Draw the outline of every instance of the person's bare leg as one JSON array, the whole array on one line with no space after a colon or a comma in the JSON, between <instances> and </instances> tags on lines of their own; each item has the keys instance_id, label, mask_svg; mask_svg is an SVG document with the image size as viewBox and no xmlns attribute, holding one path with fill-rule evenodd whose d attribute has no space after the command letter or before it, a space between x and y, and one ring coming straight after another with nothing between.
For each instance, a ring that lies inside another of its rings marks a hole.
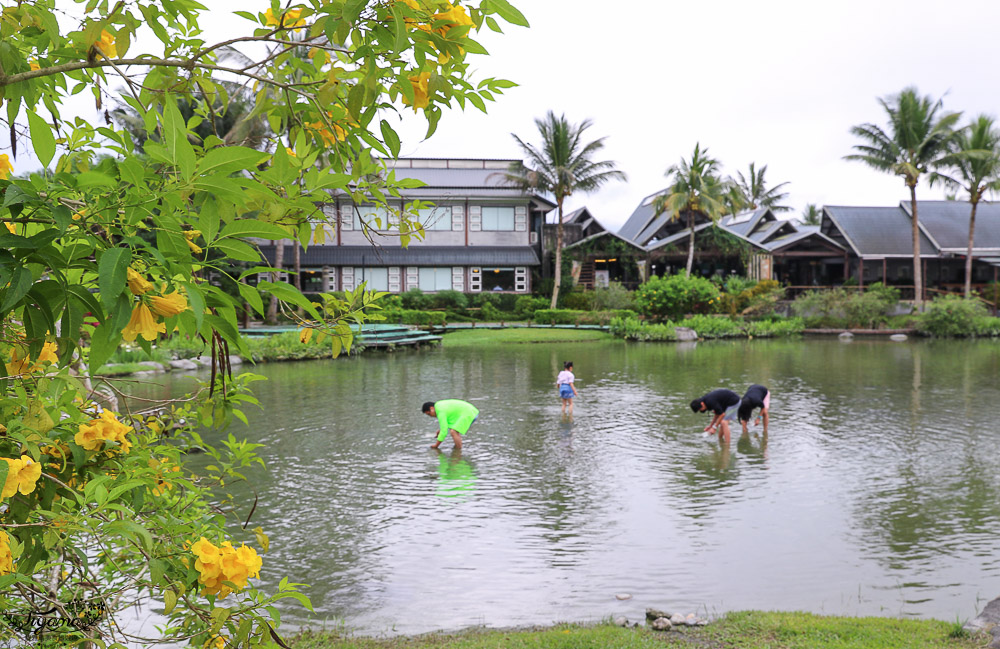
<instances>
[{"instance_id":1,"label":"person's bare leg","mask_svg":"<svg viewBox=\"0 0 1000 649\"><path fill-rule=\"evenodd\" d=\"M724 420L720 423L719 432L719 440L727 444L730 442L731 438L730 426L728 421Z\"/></svg>"},{"instance_id":2,"label":"person's bare leg","mask_svg":"<svg viewBox=\"0 0 1000 649\"><path fill-rule=\"evenodd\" d=\"M748 422L745 420L741 420L742 431L742 435L745 436L748 434Z\"/></svg>"},{"instance_id":3,"label":"person's bare leg","mask_svg":"<svg viewBox=\"0 0 1000 649\"><path fill-rule=\"evenodd\" d=\"M768 430L769 416L768 408L767 410L766 408L762 410L763 424L763 432L766 434Z\"/></svg>"},{"instance_id":4,"label":"person's bare leg","mask_svg":"<svg viewBox=\"0 0 1000 649\"><path fill-rule=\"evenodd\" d=\"M571 398L567 400L568 404L568 412L569 416L572 416L573 412L573 399Z\"/></svg>"},{"instance_id":5,"label":"person's bare leg","mask_svg":"<svg viewBox=\"0 0 1000 649\"><path fill-rule=\"evenodd\" d=\"M454 443L454 447L456 450L460 450L462 446L462 442L461 435L457 431L453 429L449 429L452 438Z\"/></svg>"},{"instance_id":6,"label":"person's bare leg","mask_svg":"<svg viewBox=\"0 0 1000 649\"><path fill-rule=\"evenodd\" d=\"M562 406L561 412L564 416L566 412L567 399L563 398L561 399L562 405Z\"/></svg>"}]
</instances>

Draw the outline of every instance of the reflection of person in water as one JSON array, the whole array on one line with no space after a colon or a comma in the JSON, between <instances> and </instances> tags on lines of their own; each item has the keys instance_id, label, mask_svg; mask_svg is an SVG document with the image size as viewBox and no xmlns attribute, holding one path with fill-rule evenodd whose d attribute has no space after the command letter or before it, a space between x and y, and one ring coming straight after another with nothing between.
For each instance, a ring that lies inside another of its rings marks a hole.
<instances>
[{"instance_id":1,"label":"reflection of person in water","mask_svg":"<svg viewBox=\"0 0 1000 649\"><path fill-rule=\"evenodd\" d=\"M474 491L476 476L472 465L466 460L462 459L461 450L456 448L448 455L438 450L439 458L438 472L439 476L436 494L441 497L454 498L469 494Z\"/></svg>"}]
</instances>

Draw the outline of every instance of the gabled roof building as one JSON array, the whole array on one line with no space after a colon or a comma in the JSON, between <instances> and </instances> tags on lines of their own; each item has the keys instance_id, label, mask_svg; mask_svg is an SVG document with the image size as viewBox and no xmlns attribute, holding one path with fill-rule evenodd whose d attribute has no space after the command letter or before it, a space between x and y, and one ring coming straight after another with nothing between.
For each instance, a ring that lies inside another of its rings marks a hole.
<instances>
[{"instance_id":1,"label":"gabled roof building","mask_svg":"<svg viewBox=\"0 0 1000 649\"><path fill-rule=\"evenodd\" d=\"M389 199L390 207L399 210L415 199L434 203L434 207L421 210L419 218L426 234L422 240L412 239L406 249L401 246L397 230L385 226L399 217L373 205L354 204L348 195L336 195L322 208L333 228L326 229L325 241L315 243L300 253L303 292L351 291L364 281L370 290L402 292L416 287L424 291L454 290L464 292L497 291L521 293L531 292L531 271L541 264L543 215L556 206L545 196L523 192L505 183L503 175L513 160L405 158L388 163L398 179L419 179L424 186L401 190L401 199ZM287 241L282 264L287 269L292 266L293 246ZM269 264L276 260L276 245L260 246Z\"/></svg>"}]
</instances>

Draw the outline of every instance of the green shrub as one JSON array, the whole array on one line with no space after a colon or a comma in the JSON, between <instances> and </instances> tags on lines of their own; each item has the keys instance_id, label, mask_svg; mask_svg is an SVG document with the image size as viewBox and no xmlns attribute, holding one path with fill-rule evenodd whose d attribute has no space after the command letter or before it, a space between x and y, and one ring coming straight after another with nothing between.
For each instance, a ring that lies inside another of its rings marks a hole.
<instances>
[{"instance_id":1,"label":"green shrub","mask_svg":"<svg viewBox=\"0 0 1000 649\"><path fill-rule=\"evenodd\" d=\"M716 317L705 315L695 315L682 321L677 322L676 325L691 328L702 338L718 338L745 337L742 324L727 317Z\"/></svg>"},{"instance_id":2,"label":"green shrub","mask_svg":"<svg viewBox=\"0 0 1000 649\"><path fill-rule=\"evenodd\" d=\"M633 292L623 287L621 283L617 282L611 282L607 288L598 288L593 291L592 296L592 309L598 310L634 309L635 305L635 297Z\"/></svg>"},{"instance_id":3,"label":"green shrub","mask_svg":"<svg viewBox=\"0 0 1000 649\"><path fill-rule=\"evenodd\" d=\"M922 333L937 337L961 337L978 335L978 327L986 326L983 319L989 317L987 310L978 299L968 299L958 296L949 295L936 298L928 304L926 309L917 320L917 329Z\"/></svg>"},{"instance_id":4,"label":"green shrub","mask_svg":"<svg viewBox=\"0 0 1000 649\"><path fill-rule=\"evenodd\" d=\"M540 298L524 295L517 298L514 309L514 313L521 318L529 319L536 310L549 308L550 300L544 298Z\"/></svg>"},{"instance_id":5,"label":"green shrub","mask_svg":"<svg viewBox=\"0 0 1000 649\"><path fill-rule=\"evenodd\" d=\"M403 309L416 310L425 310L431 308L432 304L432 297L417 288L412 288L400 295L401 303Z\"/></svg>"},{"instance_id":6,"label":"green shrub","mask_svg":"<svg viewBox=\"0 0 1000 649\"><path fill-rule=\"evenodd\" d=\"M392 310L386 310L381 313L385 318L385 323L390 324L401 324L421 326L438 325L444 325L446 322L446 313L439 311L425 311L409 309L394 309Z\"/></svg>"},{"instance_id":7,"label":"green shrub","mask_svg":"<svg viewBox=\"0 0 1000 649\"><path fill-rule=\"evenodd\" d=\"M995 337L1000 336L1000 318L987 315L976 317L974 324L975 335L985 337Z\"/></svg>"},{"instance_id":8,"label":"green shrub","mask_svg":"<svg viewBox=\"0 0 1000 649\"><path fill-rule=\"evenodd\" d=\"M712 309L719 296L719 289L710 281L702 277L692 276L688 278L681 273L667 277L654 277L640 286L635 293L635 304L640 313L658 319L675 319L687 313L706 313Z\"/></svg>"},{"instance_id":9,"label":"green shrub","mask_svg":"<svg viewBox=\"0 0 1000 649\"><path fill-rule=\"evenodd\" d=\"M880 300L887 304L889 308L898 303L900 299L900 292L898 288L884 285L880 282L876 282L866 286L865 291L866 294L877 296Z\"/></svg>"},{"instance_id":10,"label":"green shrub","mask_svg":"<svg viewBox=\"0 0 1000 649\"><path fill-rule=\"evenodd\" d=\"M480 320L487 322L496 322L505 320L503 311L502 312L490 302L484 302L480 312Z\"/></svg>"},{"instance_id":11,"label":"green shrub","mask_svg":"<svg viewBox=\"0 0 1000 649\"><path fill-rule=\"evenodd\" d=\"M802 318L794 317L790 318L780 318L769 320L760 320L748 322L745 330L751 337L786 337L801 334L805 327L805 323Z\"/></svg>"},{"instance_id":12,"label":"green shrub","mask_svg":"<svg viewBox=\"0 0 1000 649\"><path fill-rule=\"evenodd\" d=\"M727 278L723 283L722 287L725 293L732 295L738 295L743 292L752 289L757 283L757 281L752 279L736 275L734 275Z\"/></svg>"},{"instance_id":13,"label":"green shrub","mask_svg":"<svg viewBox=\"0 0 1000 649\"><path fill-rule=\"evenodd\" d=\"M559 303L560 308L571 310L592 310L594 307L593 296L592 292L582 291L567 291L560 294Z\"/></svg>"},{"instance_id":14,"label":"green shrub","mask_svg":"<svg viewBox=\"0 0 1000 649\"><path fill-rule=\"evenodd\" d=\"M800 334L806 326L802 318L778 318L770 320L748 321L737 321L723 317L714 317L703 315L695 315L681 322L652 323L642 322L634 317L616 317L610 321L609 331L613 335L626 340L641 341L673 341L677 339L675 328L681 326L693 329L699 337L704 339L743 337L785 337Z\"/></svg>"},{"instance_id":15,"label":"green shrub","mask_svg":"<svg viewBox=\"0 0 1000 649\"><path fill-rule=\"evenodd\" d=\"M616 317L609 322L609 331L613 336L632 341L675 341L677 337L673 325L669 323L659 324L651 324L639 321L636 317Z\"/></svg>"},{"instance_id":16,"label":"green shrub","mask_svg":"<svg viewBox=\"0 0 1000 649\"><path fill-rule=\"evenodd\" d=\"M535 311L532 318L534 322L541 324L584 325L608 325L613 318L629 317L636 318L636 312L629 310L603 311L590 311L559 309L540 309Z\"/></svg>"},{"instance_id":17,"label":"green shrub","mask_svg":"<svg viewBox=\"0 0 1000 649\"><path fill-rule=\"evenodd\" d=\"M431 300L431 308L452 310L462 312L468 307L468 298L464 293L453 290L442 290L430 296Z\"/></svg>"},{"instance_id":18,"label":"green shrub","mask_svg":"<svg viewBox=\"0 0 1000 649\"><path fill-rule=\"evenodd\" d=\"M159 341L157 347L170 353L171 356L180 359L187 359L192 358L209 353L209 347L207 343L198 338L189 338L185 336L178 335L174 335L163 340Z\"/></svg>"},{"instance_id":19,"label":"green shrub","mask_svg":"<svg viewBox=\"0 0 1000 649\"><path fill-rule=\"evenodd\" d=\"M473 307L482 307L487 303L491 304L495 307L499 307L501 303L501 299L502 295L498 293L488 292L481 292L473 295L471 302Z\"/></svg>"},{"instance_id":20,"label":"green shrub","mask_svg":"<svg viewBox=\"0 0 1000 649\"><path fill-rule=\"evenodd\" d=\"M533 321L540 324L574 324L578 323L578 319L586 314L586 311L565 309L539 309L534 312L533 317Z\"/></svg>"}]
</instances>

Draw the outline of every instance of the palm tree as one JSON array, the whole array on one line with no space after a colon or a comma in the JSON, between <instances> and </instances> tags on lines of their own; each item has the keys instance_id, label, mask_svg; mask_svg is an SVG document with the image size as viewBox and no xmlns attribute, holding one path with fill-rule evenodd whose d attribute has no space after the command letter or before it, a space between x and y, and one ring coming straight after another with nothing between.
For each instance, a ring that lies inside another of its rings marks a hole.
<instances>
[{"instance_id":1,"label":"palm tree","mask_svg":"<svg viewBox=\"0 0 1000 649\"><path fill-rule=\"evenodd\" d=\"M868 123L852 127L850 131L864 142L853 147L856 153L846 156L845 159L859 161L878 170L902 177L910 193L912 224L913 272L915 295L915 306L920 310L923 302L923 277L920 259L920 240L916 193L916 188L921 176L940 164L942 158L950 153L949 146L955 135L953 128L962 113L940 113L942 106L941 100L934 101L929 97L920 96L916 87L908 87L895 96L878 100L889 118L889 127L887 131L876 125Z\"/></svg>"},{"instance_id":2,"label":"palm tree","mask_svg":"<svg viewBox=\"0 0 1000 649\"><path fill-rule=\"evenodd\" d=\"M594 161L593 156L604 147L604 137L588 143L583 142L583 133L593 124L588 118L578 124L569 123L564 114L558 117L550 110L544 119L534 120L542 140L540 147L525 143L516 134L512 134L526 157L527 163L520 161L511 164L504 176L508 183L526 191L548 192L554 195L557 206L557 219L555 255L555 272L551 308L556 308L561 284L562 272L562 252L564 236L563 219L563 207L565 199L577 191L592 192L612 180L626 180L626 175L615 168L614 161Z\"/></svg>"},{"instance_id":3,"label":"palm tree","mask_svg":"<svg viewBox=\"0 0 1000 649\"><path fill-rule=\"evenodd\" d=\"M952 153L944 157L941 162L950 173L937 172L930 177L931 184L940 181L957 190L962 190L968 193L968 200L971 206L968 233L968 246L965 264L965 282L964 291L966 299L971 296L971 286L975 222L978 205L986 191L995 191L1000 189L1000 131L996 128L993 117L984 114L977 117L967 128L957 132Z\"/></svg>"},{"instance_id":4,"label":"palm tree","mask_svg":"<svg viewBox=\"0 0 1000 649\"><path fill-rule=\"evenodd\" d=\"M746 205L749 209L768 208L775 212L791 211L790 207L778 204L789 196L787 192L780 192L781 188L789 184L788 182L781 183L771 188L767 188L765 178L767 164L757 169L755 163L751 162L747 177L739 171L733 182L742 194Z\"/></svg>"},{"instance_id":5,"label":"palm tree","mask_svg":"<svg viewBox=\"0 0 1000 649\"><path fill-rule=\"evenodd\" d=\"M803 208L801 222L805 225L809 225L813 226L821 224L822 212L816 204L807 204L804 210Z\"/></svg>"},{"instance_id":6,"label":"palm tree","mask_svg":"<svg viewBox=\"0 0 1000 649\"><path fill-rule=\"evenodd\" d=\"M653 206L657 215L669 212L671 222L686 218L690 232L686 276L690 276L693 264L695 235L695 216L700 215L715 221L727 211L724 199L728 189L727 184L718 176L719 162L708 156L708 149L700 149L700 144L696 144L690 161L682 159L680 163L667 169L665 175L673 178L673 183L669 189L654 199Z\"/></svg>"}]
</instances>

